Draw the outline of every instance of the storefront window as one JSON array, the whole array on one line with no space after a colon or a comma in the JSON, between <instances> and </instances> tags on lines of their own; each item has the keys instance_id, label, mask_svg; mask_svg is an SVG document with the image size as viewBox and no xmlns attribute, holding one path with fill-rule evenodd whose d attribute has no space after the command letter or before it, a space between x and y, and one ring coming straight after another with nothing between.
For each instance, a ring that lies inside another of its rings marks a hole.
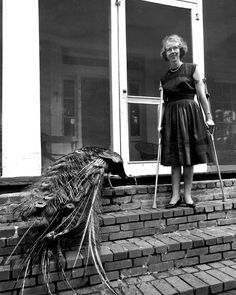
<instances>
[{"instance_id":1,"label":"storefront window","mask_svg":"<svg viewBox=\"0 0 236 295\"><path fill-rule=\"evenodd\" d=\"M111 144L110 129L110 94L109 87L110 83L109 70L109 18L110 12L109 1L83 0L76 1L72 0L39 0L40 30L40 47L41 101L41 127L42 161L43 168L59 157L85 145L94 145L109 148Z\"/></svg>"},{"instance_id":2,"label":"storefront window","mask_svg":"<svg viewBox=\"0 0 236 295\"><path fill-rule=\"evenodd\" d=\"M205 61L205 64L207 81L210 94L210 98L213 115L216 123L215 138L216 147L220 164L223 170L230 170L235 169L236 161L236 82L236 70L234 65L236 64L236 29L235 6L235 0L217 0L203 0L204 24Z\"/></svg>"}]
</instances>

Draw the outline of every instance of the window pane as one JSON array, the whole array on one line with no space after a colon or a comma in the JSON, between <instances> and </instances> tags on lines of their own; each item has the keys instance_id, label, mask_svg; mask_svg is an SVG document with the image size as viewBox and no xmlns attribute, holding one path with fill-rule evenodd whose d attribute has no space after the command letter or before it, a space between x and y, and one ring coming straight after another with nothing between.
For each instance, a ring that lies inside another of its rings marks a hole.
<instances>
[{"instance_id":1,"label":"window pane","mask_svg":"<svg viewBox=\"0 0 236 295\"><path fill-rule=\"evenodd\" d=\"M141 161L156 160L157 156L157 105L147 104L129 103L128 107L129 115L129 129L130 139L129 143L130 155L130 161Z\"/></svg>"},{"instance_id":2,"label":"window pane","mask_svg":"<svg viewBox=\"0 0 236 295\"><path fill-rule=\"evenodd\" d=\"M110 83L109 70L109 18L110 12L109 1L85 0L39 0L40 26L41 92L41 123L42 145L42 156L43 168L60 156L85 145L95 145L109 148L111 144L110 135L110 94L109 87Z\"/></svg>"},{"instance_id":3,"label":"window pane","mask_svg":"<svg viewBox=\"0 0 236 295\"><path fill-rule=\"evenodd\" d=\"M203 0L204 16L204 29L205 57L206 75L208 82L208 88L211 95L210 98L213 115L216 123L215 140L219 161L223 170L235 169L236 161L236 102L235 98L236 92L236 70L234 65L236 64L236 33L235 0L217 0Z\"/></svg>"},{"instance_id":4,"label":"window pane","mask_svg":"<svg viewBox=\"0 0 236 295\"><path fill-rule=\"evenodd\" d=\"M160 57L161 41L165 36L174 33L178 34L184 38L188 44L189 50L188 54L184 57L184 62L192 61L191 13L189 9L180 8L137 0L129 0L127 3L127 10L126 14L127 24L127 58L128 80L128 94L131 95L156 96L160 95L158 91L160 78L168 68L168 63L166 62Z\"/></svg>"}]
</instances>

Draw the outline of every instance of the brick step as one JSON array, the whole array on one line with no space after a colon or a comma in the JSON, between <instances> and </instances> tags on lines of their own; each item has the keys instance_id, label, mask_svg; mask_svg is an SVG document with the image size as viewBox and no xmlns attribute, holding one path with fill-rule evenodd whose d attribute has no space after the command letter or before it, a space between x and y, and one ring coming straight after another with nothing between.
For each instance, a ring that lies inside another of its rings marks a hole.
<instances>
[{"instance_id":1,"label":"brick step","mask_svg":"<svg viewBox=\"0 0 236 295\"><path fill-rule=\"evenodd\" d=\"M223 226L236 224L236 199L230 199L225 202L219 201L198 202L195 209L182 206L172 209L166 209L160 208L154 209L132 210L119 212L105 213L100 216L100 236L102 242L113 242L126 239L136 238L150 236L167 233L173 233L177 231L183 231L214 226ZM0 244L0 257L4 258L8 257L21 238L28 230L31 225L35 222L33 229L45 225L45 220L38 218L38 219L26 222L18 222L2 223L0 227L0 235L1 239ZM18 247L15 254L22 254L32 241L31 232L29 231L19 247Z\"/></svg>"},{"instance_id":2,"label":"brick step","mask_svg":"<svg viewBox=\"0 0 236 295\"><path fill-rule=\"evenodd\" d=\"M181 294L188 295L207 295L211 294L228 295L236 295L236 260L223 260L219 262L200 264L194 266L181 268L174 268L164 272L156 272L151 274L147 274L134 277L123 278L117 281L112 284L119 295L177 295ZM104 286L100 284L93 287L85 288L80 289L81 294L87 295L104 294ZM69 294L64 292L60 292L59 295L64 295ZM107 295L112 294L108 291L105 291Z\"/></svg>"},{"instance_id":3,"label":"brick step","mask_svg":"<svg viewBox=\"0 0 236 295\"><path fill-rule=\"evenodd\" d=\"M105 187L103 190L102 199L102 208L104 213L113 212L119 212L138 209L152 209L154 189L154 185L130 185L128 186L121 186L113 188L113 189ZM204 201L222 200L222 193L220 187L219 181L215 180L196 181L193 183L192 194L193 199L196 203ZM8 222L12 221L12 209L15 207L21 202L23 198L30 194L26 191L4 194L0 194L0 222ZM162 208L170 201L171 195L171 184L159 184L157 192L157 206ZM227 198L230 199L236 198L236 179L227 179L223 180L224 186L224 191Z\"/></svg>"},{"instance_id":4,"label":"brick step","mask_svg":"<svg viewBox=\"0 0 236 295\"><path fill-rule=\"evenodd\" d=\"M153 197L155 188L154 185L140 185L136 186L131 186L117 187L113 189L106 188L103 190L103 194L102 203L104 212L120 212L129 210L140 209L148 209L152 208L153 202ZM193 182L192 191L192 195L194 202L198 203L203 201L222 200L222 193L219 181L215 180L203 181L197 181ZM172 188L170 184L159 184L157 191L157 206L163 208L165 204L169 203L171 196L171 188ZM236 198L236 179L228 179L223 181L224 187L224 192L227 198L227 199L231 199ZM181 183L181 192L183 191Z\"/></svg>"},{"instance_id":5,"label":"brick step","mask_svg":"<svg viewBox=\"0 0 236 295\"><path fill-rule=\"evenodd\" d=\"M219 201L210 201L197 203L195 208L188 208L183 204L177 208L169 209L160 208L154 209L141 209L107 213L100 215L100 224L101 228L100 232L102 241L113 241L128 238L152 235L160 233L165 233L190 229L214 226L218 226L234 224L236 223L236 199L229 199L225 202ZM22 222L14 222L2 223L0 229L0 234L1 238L8 238L21 237L25 232L33 221L29 222L20 221ZM35 226L40 226L40 224L44 224L44 219L38 218Z\"/></svg>"},{"instance_id":6,"label":"brick step","mask_svg":"<svg viewBox=\"0 0 236 295\"><path fill-rule=\"evenodd\" d=\"M110 280L115 281L126 276L146 275L151 272L167 271L171 267L188 267L209 262L213 262L236 257L236 245L234 241L236 236L236 205L235 180L224 180L225 193L228 198L227 202L221 202L222 197L218 181L205 181L195 183L193 187L193 198L197 205L195 209L183 207L167 210L162 207L170 200L171 186L165 185L158 186L158 209L151 209L154 190L154 186L135 186L117 187L113 189L104 188L102 200L104 214L101 215L101 235L102 239L101 256L104 266ZM27 193L20 193L0 195L0 219L1 223L0 230L0 294L7 294L14 284L17 272L17 255L23 254L33 239L29 235L17 250L10 265L5 265L6 260L23 234L28 230L30 223L22 222L12 222L11 209L18 204ZM85 271L87 259L85 255L79 259L72 280L72 284L75 288L84 285L93 285L99 282L99 278L92 263ZM35 294L42 294L42 276L36 265L32 270L26 285L29 289L28 294L32 294L31 289L39 289L38 293L33 291ZM52 280L53 287L58 293L68 289L68 287L53 269ZM75 252L66 250L67 271L70 272L75 258ZM37 226L41 226L44 221L39 219Z\"/></svg>"},{"instance_id":7,"label":"brick step","mask_svg":"<svg viewBox=\"0 0 236 295\"><path fill-rule=\"evenodd\" d=\"M197 203L195 208L188 208L184 204L176 208L170 209L159 208L155 209L141 209L107 213L101 215L101 235L102 241L112 241L122 239L158 234L205 227L214 226L218 226L234 224L236 223L236 199L229 199L225 202L219 201L220 200L201 202Z\"/></svg>"},{"instance_id":8,"label":"brick step","mask_svg":"<svg viewBox=\"0 0 236 295\"><path fill-rule=\"evenodd\" d=\"M229 225L231 226L211 227L160 234L152 236L139 237L115 241L105 242L101 243L101 252L100 256L102 260L104 268L110 280L115 281L124 278L163 272L175 268L183 268L195 266L201 264L211 263L236 258L236 225ZM74 288L84 285L92 285L100 283L100 279L92 262L85 255L78 259L76 266L73 270L73 274L71 279L71 283ZM7 266L2 260L0 292L6 291L13 285L19 271L18 261L13 261ZM53 288L59 292L65 291L68 287L57 273L53 264L51 276ZM42 282L42 276L38 268L40 266L34 266L27 281L31 288L40 287L40 282ZM66 273L71 273L76 255L76 251L65 251L66 265Z\"/></svg>"}]
</instances>

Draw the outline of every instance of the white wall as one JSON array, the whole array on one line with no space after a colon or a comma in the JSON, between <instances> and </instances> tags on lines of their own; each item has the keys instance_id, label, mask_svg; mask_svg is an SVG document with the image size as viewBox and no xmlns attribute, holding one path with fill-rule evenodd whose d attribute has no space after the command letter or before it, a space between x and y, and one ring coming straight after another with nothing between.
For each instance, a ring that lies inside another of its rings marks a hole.
<instances>
[{"instance_id":1,"label":"white wall","mask_svg":"<svg viewBox=\"0 0 236 295\"><path fill-rule=\"evenodd\" d=\"M2 119L2 138L3 160L3 177L26 176L35 176L41 174L40 132L40 95L39 62L39 39L38 16L38 0L3 0L3 96Z\"/></svg>"}]
</instances>

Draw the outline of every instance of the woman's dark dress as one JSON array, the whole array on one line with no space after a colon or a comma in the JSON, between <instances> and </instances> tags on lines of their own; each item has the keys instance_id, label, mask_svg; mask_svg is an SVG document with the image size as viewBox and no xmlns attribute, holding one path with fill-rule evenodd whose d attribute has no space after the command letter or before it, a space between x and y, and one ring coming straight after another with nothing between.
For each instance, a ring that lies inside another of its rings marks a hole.
<instances>
[{"instance_id":1,"label":"woman's dark dress","mask_svg":"<svg viewBox=\"0 0 236 295\"><path fill-rule=\"evenodd\" d=\"M168 71L165 76L161 79L164 95L165 109L162 126L162 141L161 164L165 166L184 166L210 162L214 160L211 144L207 135L207 128L205 124L202 112L194 97L196 93L195 84L193 77L193 74L197 64L187 63L183 63L179 69L175 72Z\"/></svg>"}]
</instances>

